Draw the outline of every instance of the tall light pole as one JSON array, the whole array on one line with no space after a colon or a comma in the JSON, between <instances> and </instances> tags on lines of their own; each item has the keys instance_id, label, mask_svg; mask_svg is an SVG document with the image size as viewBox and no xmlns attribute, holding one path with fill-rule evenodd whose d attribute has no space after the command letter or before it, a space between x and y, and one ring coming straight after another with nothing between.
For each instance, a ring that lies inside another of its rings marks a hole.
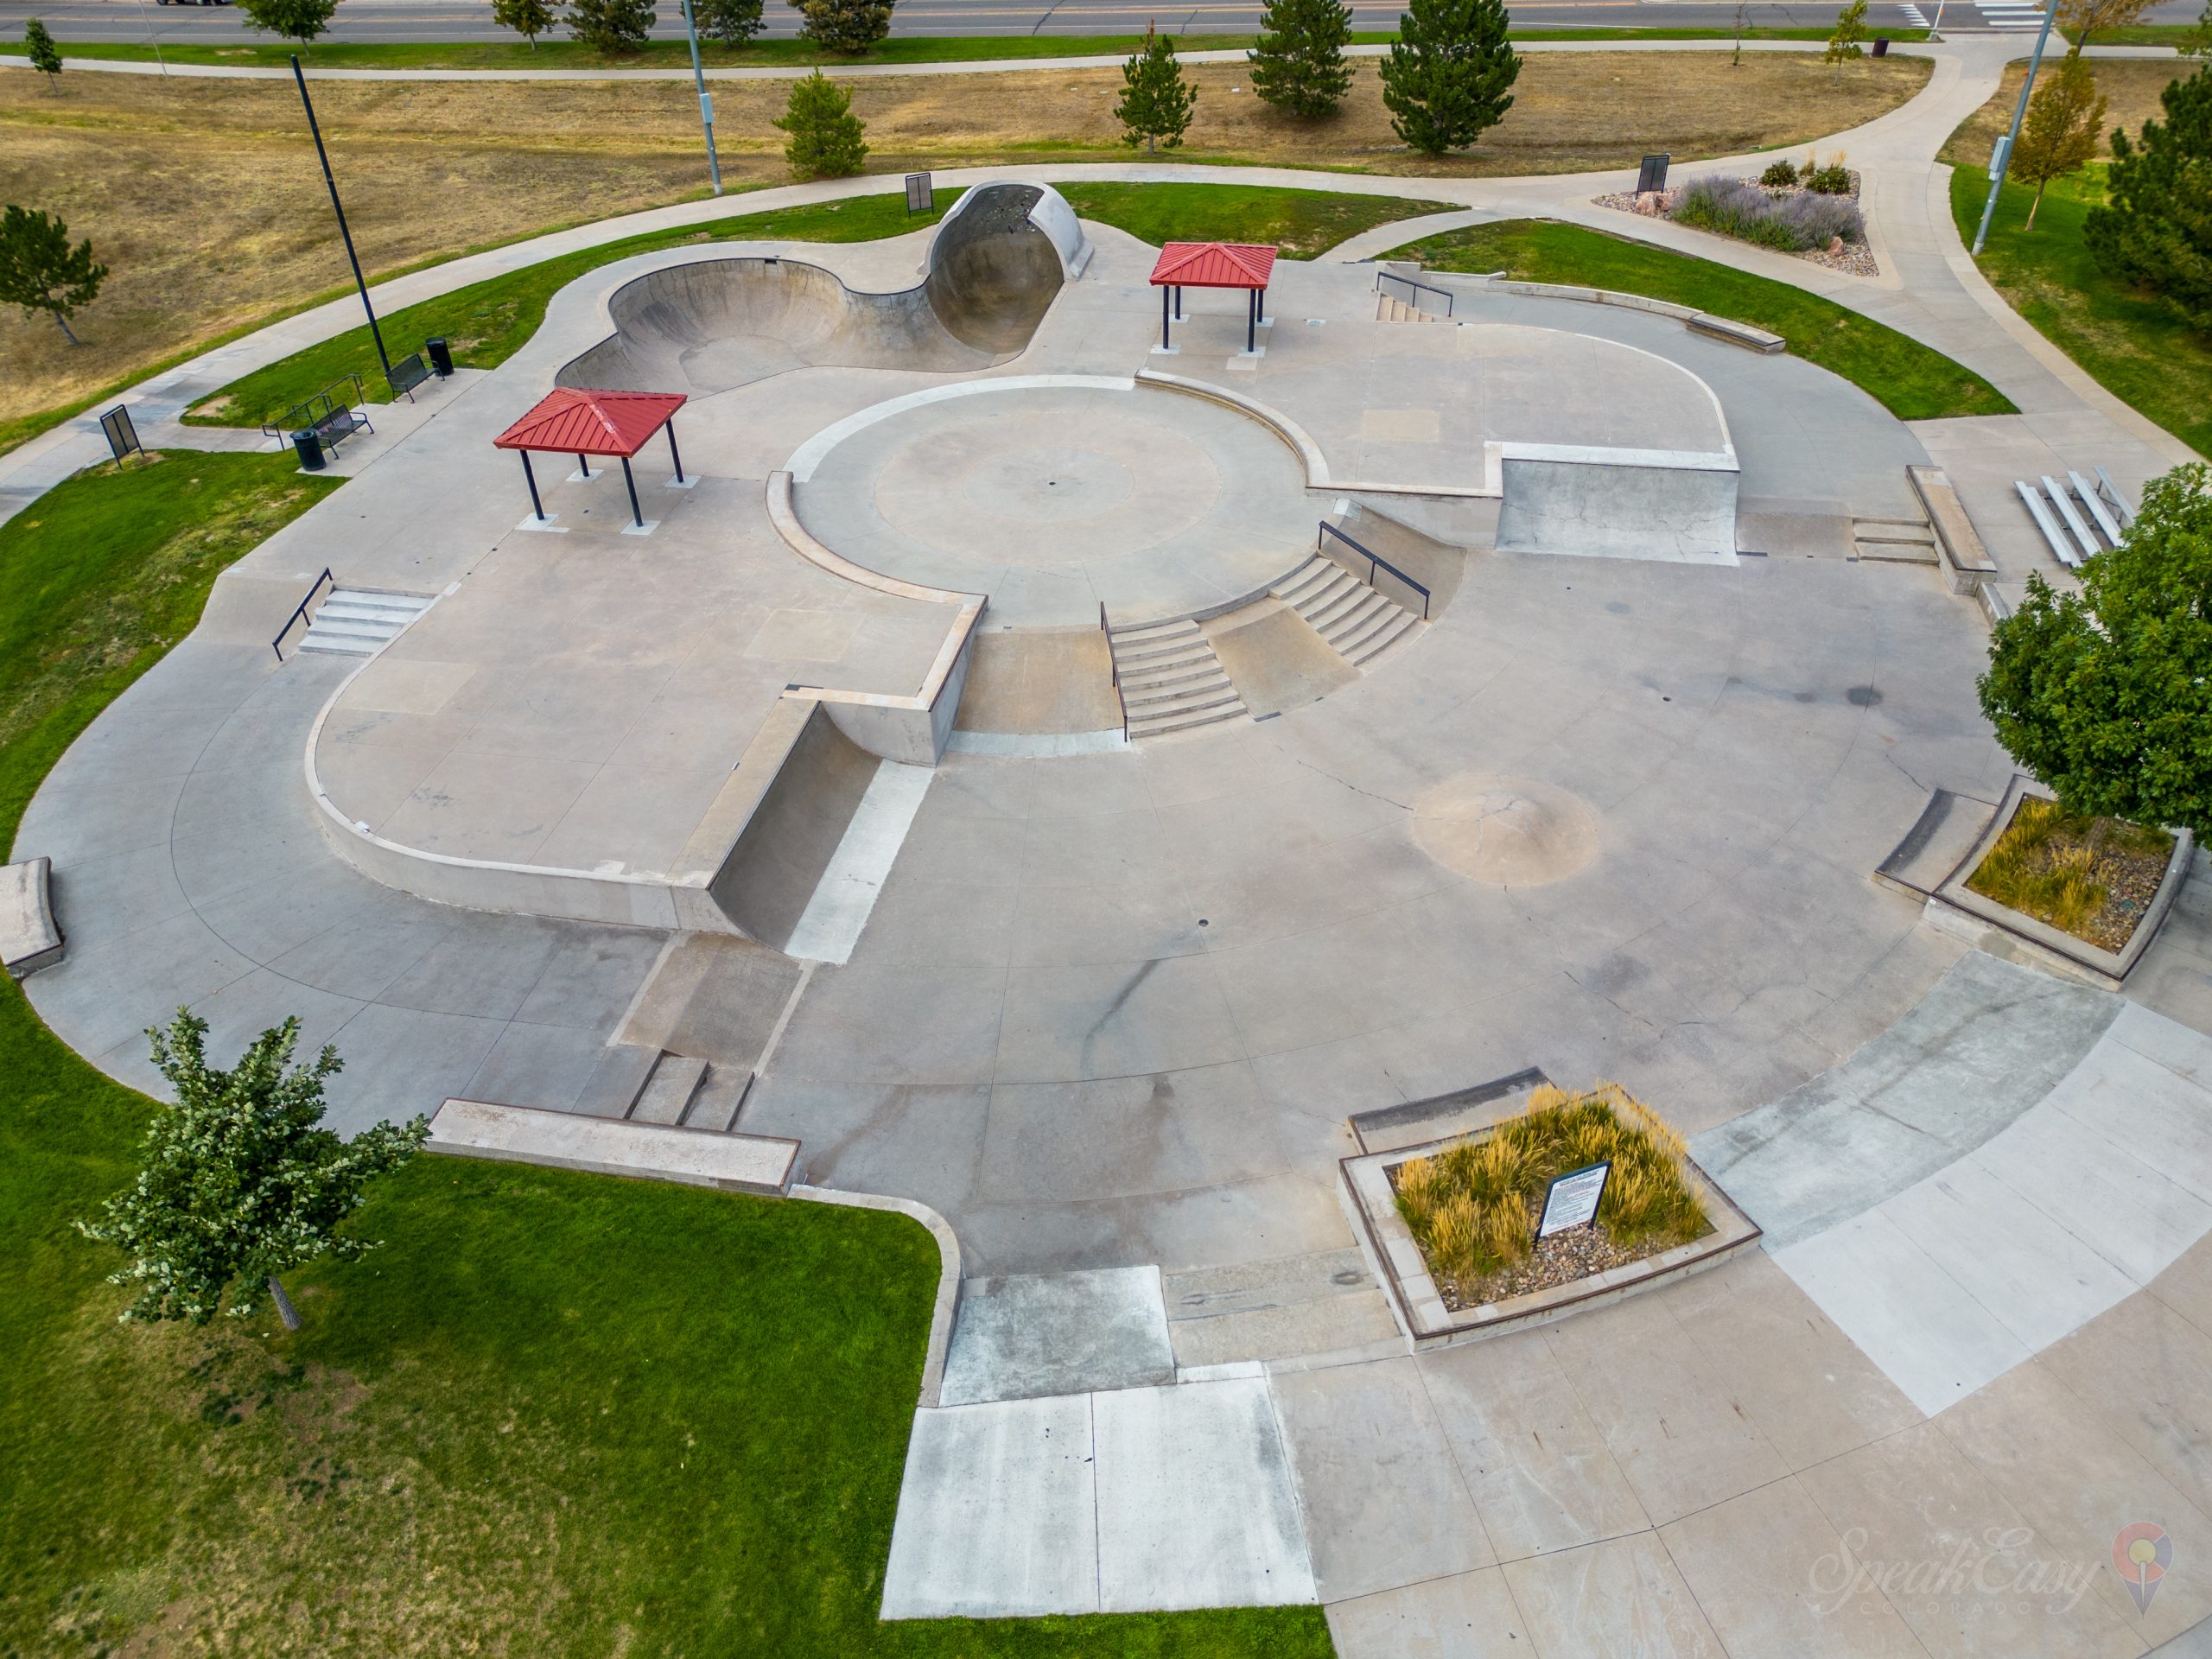
<instances>
[{"instance_id":1,"label":"tall light pole","mask_svg":"<svg viewBox=\"0 0 2212 1659\"><path fill-rule=\"evenodd\" d=\"M705 87L691 0L682 0L682 11L686 29L702 124L714 195L718 197L723 193L714 137L714 118L712 99Z\"/></svg>"},{"instance_id":2,"label":"tall light pole","mask_svg":"<svg viewBox=\"0 0 2212 1659\"><path fill-rule=\"evenodd\" d=\"M391 367L365 283L308 93L298 54L291 54L291 63L318 154L342 238L378 353L388 382L391 377Z\"/></svg>"},{"instance_id":3,"label":"tall light pole","mask_svg":"<svg viewBox=\"0 0 2212 1659\"><path fill-rule=\"evenodd\" d=\"M2060 0L2047 0L2047 9L2009 130L1993 151L1989 168L1991 187L1971 252L1977 257L1983 252L2013 149L2021 129L2039 67L2055 18Z\"/></svg>"}]
</instances>

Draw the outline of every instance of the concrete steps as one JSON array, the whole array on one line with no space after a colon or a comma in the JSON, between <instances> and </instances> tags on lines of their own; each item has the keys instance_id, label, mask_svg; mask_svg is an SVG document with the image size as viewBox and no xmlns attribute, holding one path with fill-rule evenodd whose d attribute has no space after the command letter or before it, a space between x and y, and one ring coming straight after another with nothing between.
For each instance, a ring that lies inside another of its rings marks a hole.
<instances>
[{"instance_id":1,"label":"concrete steps","mask_svg":"<svg viewBox=\"0 0 2212 1659\"><path fill-rule=\"evenodd\" d=\"M1165 1274L1162 1281L1171 1342L1179 1368L1292 1358L1310 1354L1341 1352L1397 1339L1398 1331L1385 1300L1355 1247L1233 1266Z\"/></svg>"},{"instance_id":2,"label":"concrete steps","mask_svg":"<svg viewBox=\"0 0 2212 1659\"><path fill-rule=\"evenodd\" d=\"M1445 323L1452 320L1446 314L1425 312L1416 306L1383 293L1378 295L1376 321L1382 322L1425 322Z\"/></svg>"},{"instance_id":3,"label":"concrete steps","mask_svg":"<svg viewBox=\"0 0 2212 1659\"><path fill-rule=\"evenodd\" d=\"M1925 518L1911 519L1853 518L1852 523L1854 552L1859 559L1934 565L1941 560L1933 528Z\"/></svg>"},{"instance_id":4,"label":"concrete steps","mask_svg":"<svg viewBox=\"0 0 2212 1659\"><path fill-rule=\"evenodd\" d=\"M1290 605L1331 646L1357 667L1423 626L1420 618L1384 594L1360 582L1335 562L1318 555L1272 590Z\"/></svg>"},{"instance_id":5,"label":"concrete steps","mask_svg":"<svg viewBox=\"0 0 2212 1659\"><path fill-rule=\"evenodd\" d=\"M314 613L299 650L365 657L372 655L427 609L432 601L429 596L334 588Z\"/></svg>"},{"instance_id":6,"label":"concrete steps","mask_svg":"<svg viewBox=\"0 0 2212 1659\"><path fill-rule=\"evenodd\" d=\"M725 1090L707 1087L712 1068L707 1060L637 1045L616 1045L605 1050L573 1109L583 1115L662 1126L727 1132L733 1128L742 1093L733 1104Z\"/></svg>"},{"instance_id":7,"label":"concrete steps","mask_svg":"<svg viewBox=\"0 0 2212 1659\"><path fill-rule=\"evenodd\" d=\"M1237 718L1249 714L1197 623L1188 618L1168 622L1109 631L1109 636L1132 741Z\"/></svg>"}]
</instances>

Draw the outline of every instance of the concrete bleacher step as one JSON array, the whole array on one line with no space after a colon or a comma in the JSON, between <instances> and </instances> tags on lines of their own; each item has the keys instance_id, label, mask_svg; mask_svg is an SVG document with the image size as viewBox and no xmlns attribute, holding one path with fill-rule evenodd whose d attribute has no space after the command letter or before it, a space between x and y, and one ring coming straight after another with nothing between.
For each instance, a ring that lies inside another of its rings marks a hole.
<instances>
[{"instance_id":1,"label":"concrete bleacher step","mask_svg":"<svg viewBox=\"0 0 2212 1659\"><path fill-rule=\"evenodd\" d=\"M334 588L315 612L298 649L305 651L359 656L372 655L420 615L433 602L430 596Z\"/></svg>"},{"instance_id":2,"label":"concrete bleacher step","mask_svg":"<svg viewBox=\"0 0 2212 1659\"><path fill-rule=\"evenodd\" d=\"M1355 1247L1231 1266L1163 1274L1162 1286L1171 1343L1179 1368L1292 1358L1309 1354L1336 1353L1396 1339L1398 1332L1386 1301Z\"/></svg>"},{"instance_id":3,"label":"concrete bleacher step","mask_svg":"<svg viewBox=\"0 0 2212 1659\"><path fill-rule=\"evenodd\" d=\"M1132 741L1236 718L1249 713L1197 622L1183 619L1108 632Z\"/></svg>"},{"instance_id":4,"label":"concrete bleacher step","mask_svg":"<svg viewBox=\"0 0 2212 1659\"><path fill-rule=\"evenodd\" d=\"M1292 606L1334 651L1357 667L1419 626L1421 618L1382 592L1363 583L1335 562L1318 554L1274 589L1275 595Z\"/></svg>"}]
</instances>

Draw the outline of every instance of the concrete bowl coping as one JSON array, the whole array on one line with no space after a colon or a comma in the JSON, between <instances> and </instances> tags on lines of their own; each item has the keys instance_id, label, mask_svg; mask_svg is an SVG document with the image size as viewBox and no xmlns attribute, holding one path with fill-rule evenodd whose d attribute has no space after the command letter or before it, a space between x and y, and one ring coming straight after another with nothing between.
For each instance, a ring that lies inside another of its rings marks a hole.
<instances>
[{"instance_id":1,"label":"concrete bowl coping","mask_svg":"<svg viewBox=\"0 0 2212 1659\"><path fill-rule=\"evenodd\" d=\"M51 865L48 858L39 857L0 868L0 957L10 976L18 979L61 962L67 944L52 910L50 893Z\"/></svg>"},{"instance_id":2,"label":"concrete bowl coping","mask_svg":"<svg viewBox=\"0 0 2212 1659\"><path fill-rule=\"evenodd\" d=\"M2159 884L2124 948L2110 952L1974 892L1966 883L2012 823L2024 798L2056 799L2053 791L2028 775L2016 772L1994 812L1958 864L1926 901L1925 918L1937 930L1986 948L1991 932L2037 964L2115 992L2144 955L2176 902L2193 862L2196 844L2189 830L2168 827L2175 843Z\"/></svg>"},{"instance_id":3,"label":"concrete bowl coping","mask_svg":"<svg viewBox=\"0 0 2212 1659\"><path fill-rule=\"evenodd\" d=\"M941 1402L944 1373L963 1285L962 1249L952 1227L937 1211L918 1202L905 1198L830 1189L795 1182L785 1196L802 1201L895 1212L906 1216L926 1227L938 1244L940 1268L918 1402L922 1408L937 1408Z\"/></svg>"},{"instance_id":4,"label":"concrete bowl coping","mask_svg":"<svg viewBox=\"0 0 2212 1659\"><path fill-rule=\"evenodd\" d=\"M1715 1267L1757 1243L1762 1231L1691 1159L1683 1158L1683 1173L1713 1223L1713 1232L1669 1250L1579 1281L1454 1313L1447 1307L1409 1229L1397 1211L1388 1171L1405 1162L1457 1144L1486 1140L1496 1126L1408 1146L1345 1158L1339 1162L1338 1194L1363 1253L1412 1352L1464 1344L1546 1325Z\"/></svg>"}]
</instances>

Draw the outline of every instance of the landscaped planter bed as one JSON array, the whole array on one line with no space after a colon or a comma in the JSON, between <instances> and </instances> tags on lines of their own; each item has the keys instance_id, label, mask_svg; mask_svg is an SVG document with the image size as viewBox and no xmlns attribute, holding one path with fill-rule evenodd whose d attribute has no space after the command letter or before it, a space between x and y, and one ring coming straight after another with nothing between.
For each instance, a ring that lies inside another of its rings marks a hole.
<instances>
[{"instance_id":1,"label":"landscaped planter bed","mask_svg":"<svg viewBox=\"0 0 2212 1659\"><path fill-rule=\"evenodd\" d=\"M1534 1090L1523 1112L1475 1132L1343 1160L1341 1189L1402 1326L1414 1348L1443 1345L1535 1325L1717 1263L1757 1238L1759 1231L1689 1159L1680 1136L1623 1091L1608 1084L1573 1096L1546 1084ZM1612 1166L1595 1224L1535 1238L1538 1213L1552 1179L1602 1161Z\"/></svg>"},{"instance_id":2,"label":"landscaped planter bed","mask_svg":"<svg viewBox=\"0 0 2212 1659\"><path fill-rule=\"evenodd\" d=\"M1852 275L1873 276L1880 274L1857 208L1861 175L1834 161L1822 167L1810 156L1802 169L1777 161L1759 179L1729 179L1706 175L1671 190L1607 194L1593 199L1597 206L1684 224L1688 227L1749 242Z\"/></svg>"}]
</instances>

